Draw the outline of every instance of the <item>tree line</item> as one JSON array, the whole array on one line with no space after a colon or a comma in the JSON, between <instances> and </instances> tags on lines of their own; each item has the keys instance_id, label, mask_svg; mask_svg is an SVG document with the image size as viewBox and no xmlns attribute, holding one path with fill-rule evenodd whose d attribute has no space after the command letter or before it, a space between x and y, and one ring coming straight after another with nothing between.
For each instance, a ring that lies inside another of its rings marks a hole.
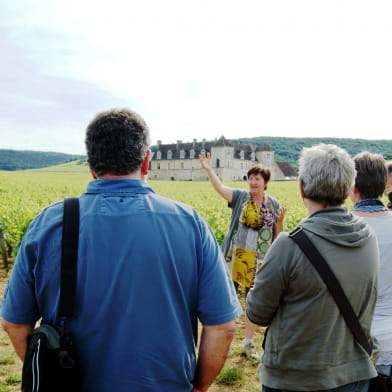
<instances>
[{"instance_id":1,"label":"tree line","mask_svg":"<svg viewBox=\"0 0 392 392\"><path fill-rule=\"evenodd\" d=\"M0 170L11 171L43 168L71 161L82 158L84 156L53 152L45 152L22 150L12 150L0 149Z\"/></svg>"},{"instance_id":2,"label":"tree line","mask_svg":"<svg viewBox=\"0 0 392 392\"><path fill-rule=\"evenodd\" d=\"M266 143L270 144L275 154L275 160L278 161L288 162L292 166L296 168L298 167L298 161L301 150L305 147L309 147L318 143L333 144L345 149L349 154L353 156L362 151L366 150L373 153L378 153L384 156L385 160L392 160L392 140L369 140L361 139L339 138L305 138L283 137L261 137L233 139L229 141L235 143L239 142L245 144L249 142L256 144Z\"/></svg>"}]
</instances>

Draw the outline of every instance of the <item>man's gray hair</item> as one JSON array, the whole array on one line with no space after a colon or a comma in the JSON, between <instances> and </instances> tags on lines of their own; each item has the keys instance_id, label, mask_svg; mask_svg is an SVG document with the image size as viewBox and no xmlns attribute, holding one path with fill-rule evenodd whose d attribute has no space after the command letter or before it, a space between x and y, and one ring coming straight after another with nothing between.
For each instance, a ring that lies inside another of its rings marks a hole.
<instances>
[{"instance_id":1,"label":"man's gray hair","mask_svg":"<svg viewBox=\"0 0 392 392\"><path fill-rule=\"evenodd\" d=\"M353 159L349 155L345 150L335 145L329 144L319 144L312 147L303 149L299 161L299 179L303 187L305 197L325 205L334 206L338 206L344 203L345 199L347 198L354 183L356 173Z\"/></svg>"}]
</instances>

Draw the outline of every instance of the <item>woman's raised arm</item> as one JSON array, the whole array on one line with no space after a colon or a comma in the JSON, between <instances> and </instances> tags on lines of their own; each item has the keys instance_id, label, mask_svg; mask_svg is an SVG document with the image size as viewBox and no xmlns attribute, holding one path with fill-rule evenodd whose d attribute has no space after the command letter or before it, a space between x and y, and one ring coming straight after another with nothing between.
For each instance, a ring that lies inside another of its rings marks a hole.
<instances>
[{"instance_id":1,"label":"woman's raised arm","mask_svg":"<svg viewBox=\"0 0 392 392\"><path fill-rule=\"evenodd\" d=\"M233 193L233 189L222 184L221 180L219 178L213 170L212 164L212 160L209 152L206 154L200 154L199 159L202 167L206 172L209 179L213 187L217 193L230 203L232 201Z\"/></svg>"}]
</instances>

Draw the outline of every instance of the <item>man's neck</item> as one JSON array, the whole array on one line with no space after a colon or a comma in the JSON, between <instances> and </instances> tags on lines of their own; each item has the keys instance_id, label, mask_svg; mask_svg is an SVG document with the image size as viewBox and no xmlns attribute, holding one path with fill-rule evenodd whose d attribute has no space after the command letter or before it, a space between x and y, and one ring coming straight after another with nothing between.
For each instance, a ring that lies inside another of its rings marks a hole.
<instances>
[{"instance_id":1,"label":"man's neck","mask_svg":"<svg viewBox=\"0 0 392 392\"><path fill-rule=\"evenodd\" d=\"M311 215L314 213L323 209L332 207L334 206L329 205L325 205L311 200L307 198L304 198L304 204L308 211L309 215Z\"/></svg>"},{"instance_id":2,"label":"man's neck","mask_svg":"<svg viewBox=\"0 0 392 392\"><path fill-rule=\"evenodd\" d=\"M98 177L96 178L99 179L133 179L142 180L142 177L140 173L136 174L132 173L132 174L125 175L121 175L105 174Z\"/></svg>"},{"instance_id":3,"label":"man's neck","mask_svg":"<svg viewBox=\"0 0 392 392\"><path fill-rule=\"evenodd\" d=\"M91 174L94 179L133 179L145 181L147 180L147 173L146 175L142 175L142 173L140 169L128 174L124 175L117 175L109 173L104 174L99 176L96 175L93 170L89 169Z\"/></svg>"}]
</instances>

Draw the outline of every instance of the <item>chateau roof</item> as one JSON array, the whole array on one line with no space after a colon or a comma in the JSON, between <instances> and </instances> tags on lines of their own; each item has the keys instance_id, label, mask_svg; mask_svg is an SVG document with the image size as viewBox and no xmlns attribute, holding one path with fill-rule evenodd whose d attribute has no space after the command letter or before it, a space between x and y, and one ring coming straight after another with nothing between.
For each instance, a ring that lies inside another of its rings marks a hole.
<instances>
[{"instance_id":1,"label":"chateau roof","mask_svg":"<svg viewBox=\"0 0 392 392\"><path fill-rule=\"evenodd\" d=\"M219 139L214 145L214 146L221 147L228 146L232 147L234 145L231 143L222 135Z\"/></svg>"},{"instance_id":2,"label":"chateau roof","mask_svg":"<svg viewBox=\"0 0 392 392\"><path fill-rule=\"evenodd\" d=\"M186 157L189 157L191 150L194 150L194 155L197 159L202 150L206 152L211 152L211 146L215 143L204 141L204 140L200 142L195 141L187 143L178 142L171 144L158 144L156 148L156 152L160 151L162 155L166 158L169 150L172 152L172 159L180 159L181 150L184 150ZM156 154L155 152L152 159L155 160L156 158Z\"/></svg>"},{"instance_id":3,"label":"chateau roof","mask_svg":"<svg viewBox=\"0 0 392 392\"><path fill-rule=\"evenodd\" d=\"M298 175L295 169L293 168L286 162L277 161L276 164L278 165L285 177L295 177Z\"/></svg>"},{"instance_id":4,"label":"chateau roof","mask_svg":"<svg viewBox=\"0 0 392 392\"><path fill-rule=\"evenodd\" d=\"M272 151L272 148L270 144L268 143L261 143L256 149L256 151Z\"/></svg>"},{"instance_id":5,"label":"chateau roof","mask_svg":"<svg viewBox=\"0 0 392 392\"><path fill-rule=\"evenodd\" d=\"M234 157L238 159L242 158L241 157L241 151L245 152L244 153L244 159L249 160L251 160L252 156L252 151L253 153L254 149L253 145L249 144L244 144L237 143L234 147Z\"/></svg>"}]
</instances>

